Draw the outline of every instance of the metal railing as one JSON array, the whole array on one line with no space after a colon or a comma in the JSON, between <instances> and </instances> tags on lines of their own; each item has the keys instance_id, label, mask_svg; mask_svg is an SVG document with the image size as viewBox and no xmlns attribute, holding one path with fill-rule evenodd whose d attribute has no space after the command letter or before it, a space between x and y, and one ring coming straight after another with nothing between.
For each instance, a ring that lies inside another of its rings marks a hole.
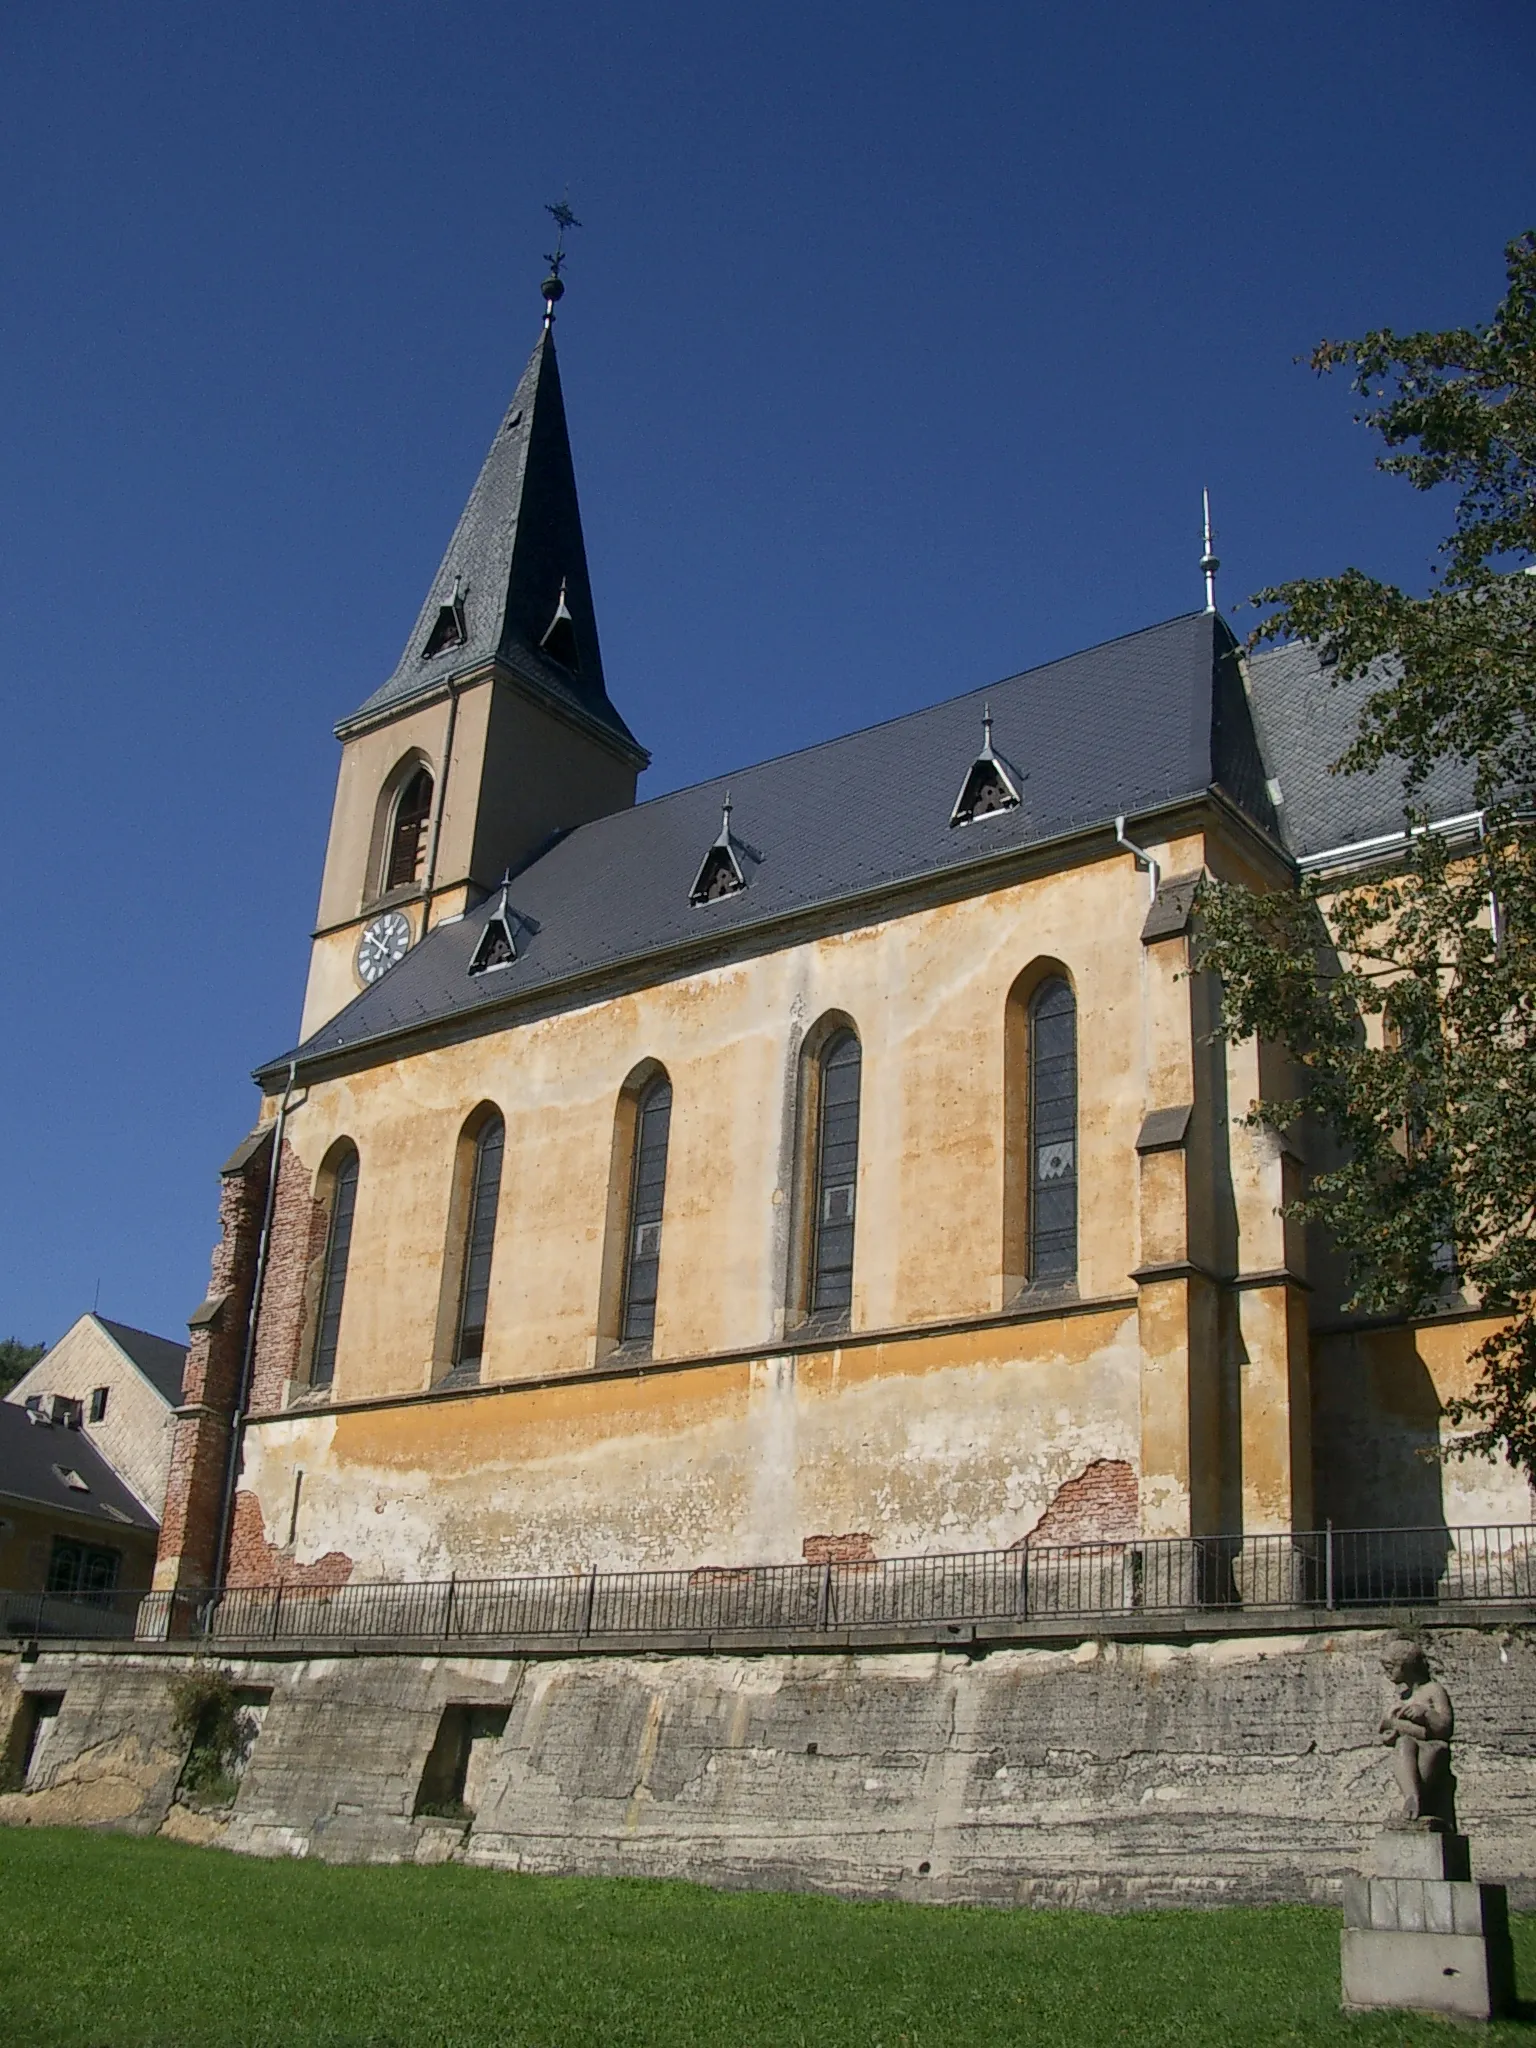
<instances>
[{"instance_id":1,"label":"metal railing","mask_svg":"<svg viewBox=\"0 0 1536 2048\"><path fill-rule=\"evenodd\" d=\"M683 1637L802 1638L819 1634L1210 1613L1315 1610L1536 1602L1536 1525L1485 1525L1119 1541L1047 1546L1024 1542L1008 1550L857 1561L398 1583L294 1584L229 1587L217 1593L0 1594L0 1627L11 1636L313 1642L563 1639L618 1642Z\"/></svg>"}]
</instances>

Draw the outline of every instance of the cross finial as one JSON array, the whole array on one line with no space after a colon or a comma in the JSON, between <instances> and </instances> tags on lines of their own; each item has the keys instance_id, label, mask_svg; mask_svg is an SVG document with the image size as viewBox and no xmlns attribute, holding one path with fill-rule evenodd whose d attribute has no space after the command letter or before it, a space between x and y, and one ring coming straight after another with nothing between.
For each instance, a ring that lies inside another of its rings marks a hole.
<instances>
[{"instance_id":1,"label":"cross finial","mask_svg":"<svg viewBox=\"0 0 1536 2048\"><path fill-rule=\"evenodd\" d=\"M1214 537L1210 511L1209 492L1207 488L1203 491L1204 535L1204 550L1200 565L1205 580L1206 612L1213 615L1217 609L1215 578L1221 564L1214 551Z\"/></svg>"},{"instance_id":2,"label":"cross finial","mask_svg":"<svg viewBox=\"0 0 1536 2048\"><path fill-rule=\"evenodd\" d=\"M583 225L569 206L568 196L553 204L546 204L545 210L555 220L558 230L556 251L546 253L546 260L550 265L550 272L543 284L542 291L546 304L545 327L547 332L552 326L555 305L565 292L561 272L567 253L564 247L564 238L567 230Z\"/></svg>"}]
</instances>

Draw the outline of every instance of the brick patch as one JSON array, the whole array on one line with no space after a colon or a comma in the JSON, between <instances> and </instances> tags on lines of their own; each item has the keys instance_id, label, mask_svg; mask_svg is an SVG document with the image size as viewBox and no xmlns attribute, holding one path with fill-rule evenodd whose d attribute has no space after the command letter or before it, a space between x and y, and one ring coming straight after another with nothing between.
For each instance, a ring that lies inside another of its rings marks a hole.
<instances>
[{"instance_id":1,"label":"brick patch","mask_svg":"<svg viewBox=\"0 0 1536 2048\"><path fill-rule=\"evenodd\" d=\"M1023 1541L1047 1546L1132 1541L1138 1533L1138 1491L1135 1471L1128 1461L1097 1459L1059 1487L1042 1516Z\"/></svg>"},{"instance_id":2,"label":"brick patch","mask_svg":"<svg viewBox=\"0 0 1536 2048\"><path fill-rule=\"evenodd\" d=\"M288 1381L304 1377L302 1351L311 1279L323 1255L328 1221L326 1205L314 1196L309 1175L303 1163L285 1141L282 1150L257 1335L250 1404L252 1414L277 1413L283 1408Z\"/></svg>"},{"instance_id":3,"label":"brick patch","mask_svg":"<svg viewBox=\"0 0 1536 2048\"><path fill-rule=\"evenodd\" d=\"M802 1556L805 1562L820 1564L863 1563L876 1561L870 1532L850 1532L842 1534L820 1534L807 1537L802 1543Z\"/></svg>"},{"instance_id":4,"label":"brick patch","mask_svg":"<svg viewBox=\"0 0 1536 2048\"><path fill-rule=\"evenodd\" d=\"M270 1543L266 1538L260 1505L256 1495L241 1489L236 1495L226 1581L232 1586L276 1585L333 1587L347 1584L354 1568L353 1561L343 1553L332 1550L310 1564L297 1563L288 1551Z\"/></svg>"},{"instance_id":5,"label":"brick patch","mask_svg":"<svg viewBox=\"0 0 1536 2048\"><path fill-rule=\"evenodd\" d=\"M227 1461L231 1417L237 1396L249 1305L267 1186L266 1151L220 1179L220 1238L211 1258L210 1295L225 1297L213 1325L193 1330L182 1391L182 1410L177 1416L154 1583L161 1587L207 1585L214 1570Z\"/></svg>"}]
</instances>

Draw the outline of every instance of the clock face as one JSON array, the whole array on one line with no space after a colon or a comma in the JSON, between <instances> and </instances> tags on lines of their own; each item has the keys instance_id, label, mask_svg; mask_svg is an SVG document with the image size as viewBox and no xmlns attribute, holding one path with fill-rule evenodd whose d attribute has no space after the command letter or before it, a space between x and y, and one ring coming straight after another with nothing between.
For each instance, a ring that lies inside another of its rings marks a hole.
<instances>
[{"instance_id":1,"label":"clock face","mask_svg":"<svg viewBox=\"0 0 1536 2048\"><path fill-rule=\"evenodd\" d=\"M370 985L403 958L411 943L411 929L407 917L398 910L383 912L364 928L357 948L356 969L361 979Z\"/></svg>"}]
</instances>

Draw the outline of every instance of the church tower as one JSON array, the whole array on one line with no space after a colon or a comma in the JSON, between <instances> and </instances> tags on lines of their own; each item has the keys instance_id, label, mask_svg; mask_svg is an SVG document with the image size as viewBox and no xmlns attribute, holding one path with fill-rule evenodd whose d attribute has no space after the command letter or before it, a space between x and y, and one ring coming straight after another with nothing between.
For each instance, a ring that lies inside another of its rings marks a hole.
<instances>
[{"instance_id":1,"label":"church tower","mask_svg":"<svg viewBox=\"0 0 1536 2048\"><path fill-rule=\"evenodd\" d=\"M554 305L563 290L557 273L547 281L545 325L509 404L399 661L387 681L335 729L343 746L301 1028L306 1039L437 924L461 914L564 831L633 804L637 775L650 758L607 697L553 335Z\"/></svg>"}]
</instances>

